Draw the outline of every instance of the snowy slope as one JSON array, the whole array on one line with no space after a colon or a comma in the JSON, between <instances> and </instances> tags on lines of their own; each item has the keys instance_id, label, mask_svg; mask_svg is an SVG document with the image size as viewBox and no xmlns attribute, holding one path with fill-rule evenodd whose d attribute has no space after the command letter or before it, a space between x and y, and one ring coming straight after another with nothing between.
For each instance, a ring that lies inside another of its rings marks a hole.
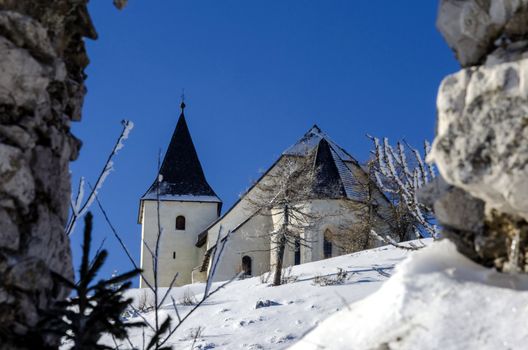
<instances>
[{"instance_id":1,"label":"snowy slope","mask_svg":"<svg viewBox=\"0 0 528 350\"><path fill-rule=\"evenodd\" d=\"M401 349L441 349L445 350L458 349L492 350L499 349L528 349L528 328L525 323L528 318L528 278L524 276L513 276L498 273L475 264L456 252L454 245L448 241L440 241L415 253L398 266L393 277L374 294L329 318L293 346L291 350L354 349L396 350Z\"/></svg>"},{"instance_id":2,"label":"snowy slope","mask_svg":"<svg viewBox=\"0 0 528 350\"><path fill-rule=\"evenodd\" d=\"M281 349L289 347L323 320L338 311L347 308L349 304L362 299L379 289L383 282L393 273L394 265L404 259L409 252L391 247L382 247L371 250L293 267L288 275L296 281L277 287L270 287L271 277L268 283L263 283L259 277L235 281L214 295L188 319L185 323L174 335L170 342L175 349L190 349L192 344L192 335L198 327L203 327L195 345L194 349ZM314 283L314 277L335 274L339 268L349 271L348 278L343 285L323 286ZM199 299L204 287L200 283L173 289L172 294L177 301L182 300L185 293L192 293ZM279 305L255 309L258 300L270 300L281 304ZM169 299L164 311L174 319L177 319ZM142 341L141 331L135 331L132 336L133 343L139 345ZM130 292L136 299L136 305L141 302L143 290L136 290ZM191 307L178 304L180 314L184 315ZM145 313L145 318L153 319L153 313ZM141 320L133 317L132 321Z\"/></svg>"}]
</instances>

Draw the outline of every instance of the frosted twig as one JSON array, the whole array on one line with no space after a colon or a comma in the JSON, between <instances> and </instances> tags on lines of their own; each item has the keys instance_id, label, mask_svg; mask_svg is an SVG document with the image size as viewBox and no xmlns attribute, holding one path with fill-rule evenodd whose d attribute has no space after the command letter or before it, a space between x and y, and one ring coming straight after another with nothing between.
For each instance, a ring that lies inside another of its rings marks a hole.
<instances>
[{"instance_id":1,"label":"frosted twig","mask_svg":"<svg viewBox=\"0 0 528 350\"><path fill-rule=\"evenodd\" d=\"M373 230L371 230L371 235L375 238L387 244L389 244L397 248L413 251L420 249L422 248L420 246L420 248L416 246L405 246L400 244L393 239L389 236L388 235L382 236L377 233Z\"/></svg>"},{"instance_id":2,"label":"frosted twig","mask_svg":"<svg viewBox=\"0 0 528 350\"><path fill-rule=\"evenodd\" d=\"M72 214L65 230L66 234L69 235L73 232L76 224L79 218L82 218L90 207L95 199L95 196L102 187L107 177L113 169L113 159L120 149L122 149L124 141L128 138L130 131L134 128L134 123L127 120L122 120L123 129L107 159L100 174L85 203L80 205L82 198L84 194L83 189L83 185L84 179L81 179L81 182L79 186L78 194L75 205L73 205Z\"/></svg>"}]
</instances>

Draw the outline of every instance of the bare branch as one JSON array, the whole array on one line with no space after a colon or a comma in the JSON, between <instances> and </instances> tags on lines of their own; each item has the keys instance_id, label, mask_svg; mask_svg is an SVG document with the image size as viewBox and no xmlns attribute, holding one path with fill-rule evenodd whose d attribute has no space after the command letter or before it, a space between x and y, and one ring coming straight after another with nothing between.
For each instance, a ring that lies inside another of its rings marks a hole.
<instances>
[{"instance_id":1,"label":"bare branch","mask_svg":"<svg viewBox=\"0 0 528 350\"><path fill-rule=\"evenodd\" d=\"M113 158L115 157L119 150L123 148L123 143L128 137L130 132L134 126L133 122L125 120L122 120L123 129L107 159L103 168L99 175L94 187L91 191L89 197L83 205L80 205L80 201L82 200L83 186L84 179L81 179L79 186L78 194L75 205L72 208L72 214L65 230L66 234L70 235L74 230L77 220L85 214L95 199L95 196L102 186L107 177L113 169Z\"/></svg>"}]
</instances>

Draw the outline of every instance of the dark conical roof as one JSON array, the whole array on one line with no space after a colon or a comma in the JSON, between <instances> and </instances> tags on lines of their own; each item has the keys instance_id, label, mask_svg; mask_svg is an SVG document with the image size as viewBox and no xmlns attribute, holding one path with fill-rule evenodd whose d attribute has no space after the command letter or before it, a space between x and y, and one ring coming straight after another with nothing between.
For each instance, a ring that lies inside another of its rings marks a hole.
<instances>
[{"instance_id":1,"label":"dark conical roof","mask_svg":"<svg viewBox=\"0 0 528 350\"><path fill-rule=\"evenodd\" d=\"M315 124L300 140L283 152L283 156L306 156L316 150L315 166L317 170L317 177L316 182L313 187L314 194L319 197L332 198L342 198L357 199L357 182L355 173L363 172L358 161L337 144Z\"/></svg>"},{"instance_id":2,"label":"dark conical roof","mask_svg":"<svg viewBox=\"0 0 528 350\"><path fill-rule=\"evenodd\" d=\"M329 144L323 137L319 142L315 159L316 178L313 187L313 191L317 196L335 198L341 198L346 197L346 195L343 183Z\"/></svg>"},{"instance_id":3,"label":"dark conical roof","mask_svg":"<svg viewBox=\"0 0 528 350\"><path fill-rule=\"evenodd\" d=\"M215 193L208 183L206 179L196 151L187 125L183 111L185 106L182 102L182 111L179 118L174 132L160 168L158 178L154 182L142 199L156 199L159 185L159 195L165 199L196 201L210 201L221 202Z\"/></svg>"}]
</instances>

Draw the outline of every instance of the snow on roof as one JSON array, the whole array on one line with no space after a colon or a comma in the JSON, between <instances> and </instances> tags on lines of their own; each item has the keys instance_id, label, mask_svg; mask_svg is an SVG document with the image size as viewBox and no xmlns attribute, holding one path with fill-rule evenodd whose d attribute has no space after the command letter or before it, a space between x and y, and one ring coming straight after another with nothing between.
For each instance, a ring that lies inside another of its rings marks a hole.
<instances>
[{"instance_id":1,"label":"snow on roof","mask_svg":"<svg viewBox=\"0 0 528 350\"><path fill-rule=\"evenodd\" d=\"M358 199L358 193L353 189L357 186L357 181L354 176L351 170L346 164L344 160L332 149L332 155L334 159L335 164L337 168L345 191L348 198L353 199Z\"/></svg>"},{"instance_id":2,"label":"snow on roof","mask_svg":"<svg viewBox=\"0 0 528 350\"><path fill-rule=\"evenodd\" d=\"M344 161L348 161L358 163L356 159L355 159L342 148L338 145L325 133L315 124L301 139L287 149L281 154L286 155L307 156L312 150L318 146L320 141L323 139L327 141L332 149L337 155L340 159Z\"/></svg>"},{"instance_id":3,"label":"snow on roof","mask_svg":"<svg viewBox=\"0 0 528 350\"><path fill-rule=\"evenodd\" d=\"M221 201L218 197L214 196L198 195L181 195L166 194L158 196L160 200L167 201L173 201L196 202L210 202L221 203ZM150 192L146 194L140 199L145 200L157 200L158 198L156 193Z\"/></svg>"}]
</instances>

